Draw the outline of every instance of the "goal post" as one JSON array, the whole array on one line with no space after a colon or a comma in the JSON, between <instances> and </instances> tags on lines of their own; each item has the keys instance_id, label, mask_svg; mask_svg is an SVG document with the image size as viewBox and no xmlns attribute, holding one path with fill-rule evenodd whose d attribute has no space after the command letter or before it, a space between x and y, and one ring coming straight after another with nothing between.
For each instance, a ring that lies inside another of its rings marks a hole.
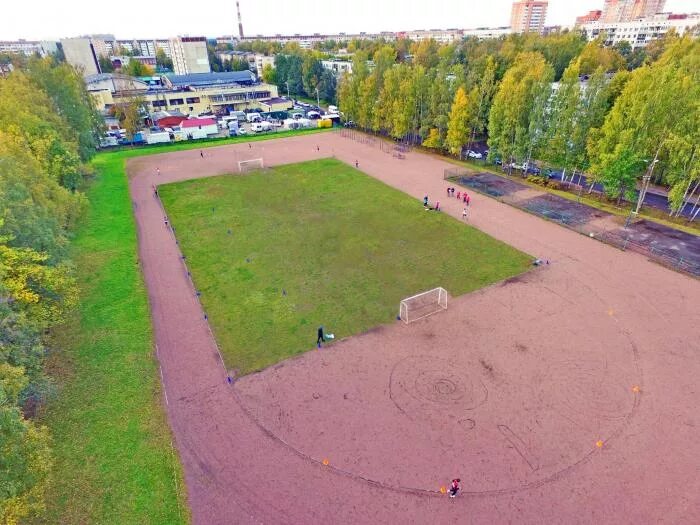
<instances>
[{"instance_id":1,"label":"goal post","mask_svg":"<svg viewBox=\"0 0 700 525\"><path fill-rule=\"evenodd\" d=\"M400 303L400 311L399 318L407 324L447 309L447 300L448 294L446 290L440 286L431 290L403 299Z\"/></svg>"},{"instance_id":2,"label":"goal post","mask_svg":"<svg viewBox=\"0 0 700 525\"><path fill-rule=\"evenodd\" d=\"M248 172L260 169L264 169L264 163L262 158L258 158L254 159L244 160L238 162L239 170L242 173Z\"/></svg>"}]
</instances>

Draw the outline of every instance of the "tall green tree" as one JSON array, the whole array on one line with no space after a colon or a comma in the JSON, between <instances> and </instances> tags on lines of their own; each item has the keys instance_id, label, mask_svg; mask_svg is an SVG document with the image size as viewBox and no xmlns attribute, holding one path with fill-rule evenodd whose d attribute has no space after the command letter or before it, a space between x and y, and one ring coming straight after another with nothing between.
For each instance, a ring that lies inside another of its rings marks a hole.
<instances>
[{"instance_id":1,"label":"tall green tree","mask_svg":"<svg viewBox=\"0 0 700 525\"><path fill-rule=\"evenodd\" d=\"M489 144L491 157L500 156L506 161L525 160L531 144L530 136L531 120L537 114L532 112L537 108L536 103L553 78L553 69L539 53L527 52L518 55L513 65L506 73L495 96L489 119Z\"/></svg>"},{"instance_id":2,"label":"tall green tree","mask_svg":"<svg viewBox=\"0 0 700 525\"><path fill-rule=\"evenodd\" d=\"M588 148L592 163L591 170L594 176L603 182L606 192L612 197L634 197L635 184L631 182L642 177L646 173L663 174L668 163L669 145L682 143L696 129L699 116L697 102L700 98L699 62L697 56L700 52L700 42L687 36L673 42L659 59L651 65L640 68L630 74L629 80L600 128L592 130Z\"/></svg>"},{"instance_id":3,"label":"tall green tree","mask_svg":"<svg viewBox=\"0 0 700 525\"><path fill-rule=\"evenodd\" d=\"M87 91L83 78L75 68L66 63L56 63L52 58L36 59L30 60L28 74L30 79L48 95L77 138L79 155L83 161L90 159L95 154L98 136L101 134L104 122L94 105L93 99Z\"/></svg>"},{"instance_id":4,"label":"tall green tree","mask_svg":"<svg viewBox=\"0 0 700 525\"><path fill-rule=\"evenodd\" d=\"M471 130L471 125L474 119L474 115L478 112L478 107L475 107L475 99L479 96L475 89L468 95L463 87L459 87L456 92L454 100L451 109L449 118L447 135L445 143L450 153L457 156L461 155L462 148L467 142L469 138Z\"/></svg>"}]
</instances>

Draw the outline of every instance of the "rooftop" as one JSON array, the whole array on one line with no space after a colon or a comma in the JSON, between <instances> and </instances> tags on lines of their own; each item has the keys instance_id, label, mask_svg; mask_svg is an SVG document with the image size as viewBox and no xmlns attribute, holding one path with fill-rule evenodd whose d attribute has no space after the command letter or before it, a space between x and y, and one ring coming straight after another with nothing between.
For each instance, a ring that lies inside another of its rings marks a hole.
<instances>
[{"instance_id":1,"label":"rooftop","mask_svg":"<svg viewBox=\"0 0 700 525\"><path fill-rule=\"evenodd\" d=\"M167 76L168 81L175 87L196 86L225 85L235 83L254 83L256 79L255 75L250 71L234 71L232 72L224 72L200 73L181 75L171 75Z\"/></svg>"}]
</instances>

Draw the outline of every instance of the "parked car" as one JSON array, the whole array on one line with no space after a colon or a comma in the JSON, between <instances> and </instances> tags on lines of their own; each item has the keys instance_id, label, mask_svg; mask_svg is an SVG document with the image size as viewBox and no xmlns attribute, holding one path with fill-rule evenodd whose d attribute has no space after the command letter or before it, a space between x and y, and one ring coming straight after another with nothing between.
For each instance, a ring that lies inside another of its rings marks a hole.
<instances>
[{"instance_id":1,"label":"parked car","mask_svg":"<svg viewBox=\"0 0 700 525\"><path fill-rule=\"evenodd\" d=\"M348 128L352 128L356 126L355 125L354 121L348 121L344 123L344 127Z\"/></svg>"},{"instance_id":2,"label":"parked car","mask_svg":"<svg viewBox=\"0 0 700 525\"><path fill-rule=\"evenodd\" d=\"M480 153L475 151L469 150L467 151L467 155L469 158L478 159L482 159L483 157L484 156Z\"/></svg>"}]
</instances>

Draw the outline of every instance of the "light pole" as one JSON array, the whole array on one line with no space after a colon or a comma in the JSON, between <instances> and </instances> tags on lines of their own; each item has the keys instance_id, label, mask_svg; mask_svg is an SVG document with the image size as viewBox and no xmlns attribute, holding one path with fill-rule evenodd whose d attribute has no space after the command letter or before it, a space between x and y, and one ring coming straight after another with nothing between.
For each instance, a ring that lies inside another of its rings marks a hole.
<instances>
[{"instance_id":1,"label":"light pole","mask_svg":"<svg viewBox=\"0 0 700 525\"><path fill-rule=\"evenodd\" d=\"M639 196L636 208L633 215L637 216L641 208L646 196L655 165L659 161L656 157L651 163L649 168L643 177L642 182L642 187L639 193Z\"/></svg>"},{"instance_id":2,"label":"light pole","mask_svg":"<svg viewBox=\"0 0 700 525\"><path fill-rule=\"evenodd\" d=\"M288 95L288 99L291 99L290 94L289 86L289 82L287 81L285 81L285 82L287 89Z\"/></svg>"}]
</instances>

